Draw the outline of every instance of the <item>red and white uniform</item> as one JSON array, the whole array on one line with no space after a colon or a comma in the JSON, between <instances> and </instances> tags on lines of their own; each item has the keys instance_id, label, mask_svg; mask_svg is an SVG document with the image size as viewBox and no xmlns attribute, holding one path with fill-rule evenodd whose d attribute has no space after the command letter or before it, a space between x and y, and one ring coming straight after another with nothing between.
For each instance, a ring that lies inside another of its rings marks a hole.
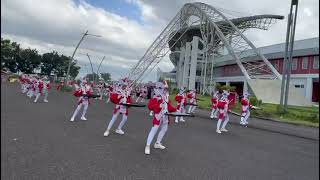
<instances>
[{"instance_id":1,"label":"red and white uniform","mask_svg":"<svg viewBox=\"0 0 320 180\"><path fill-rule=\"evenodd\" d=\"M159 96L154 96L153 98L149 100L148 105L149 110L154 112L153 125L160 125L161 120L163 120L164 113L169 112L175 112L176 110L176 108L172 106L172 105L169 99L166 103L165 97L164 99L162 96L158 95ZM168 123L169 121L168 122L166 121L165 123ZM167 119L166 119L164 120L169 120Z\"/></svg>"},{"instance_id":2,"label":"red and white uniform","mask_svg":"<svg viewBox=\"0 0 320 180\"><path fill-rule=\"evenodd\" d=\"M106 86L108 87L106 88L108 96L107 103L110 101L111 94L113 93L114 89L113 85L108 85L110 86Z\"/></svg>"},{"instance_id":3,"label":"red and white uniform","mask_svg":"<svg viewBox=\"0 0 320 180\"><path fill-rule=\"evenodd\" d=\"M240 102L241 104L241 110L242 110L240 122L241 125L247 125L248 123L248 121L247 121L250 115L250 108L254 107L250 104L248 97L247 99L248 94L245 93L243 98L242 98Z\"/></svg>"},{"instance_id":4,"label":"red and white uniform","mask_svg":"<svg viewBox=\"0 0 320 180\"><path fill-rule=\"evenodd\" d=\"M189 103L192 104L197 105L196 91L195 90L191 90L187 95L188 100L189 98ZM196 108L196 106L190 105L189 108L188 113L193 113Z\"/></svg>"},{"instance_id":5,"label":"red and white uniform","mask_svg":"<svg viewBox=\"0 0 320 180\"><path fill-rule=\"evenodd\" d=\"M229 121L229 112L231 112L230 100L229 102L228 97L231 94L227 91L224 91L222 98L218 101L217 107L219 110L217 126L216 132L219 133L221 133L221 131L226 132L229 130L225 129L226 126ZM223 121L222 127L220 128L222 121Z\"/></svg>"},{"instance_id":6,"label":"red and white uniform","mask_svg":"<svg viewBox=\"0 0 320 180\"><path fill-rule=\"evenodd\" d=\"M116 133L123 135L124 133L124 131L122 129L128 118L128 106L120 105L123 104L131 104L132 102L130 88L126 86L128 86L128 79L127 78L121 79L119 84L116 88L115 92L111 93L110 99L115 105L112 118L108 125L107 129L104 134L104 136L108 136L113 125L117 118L119 114L122 114L122 119L117 129L116 128Z\"/></svg>"},{"instance_id":7,"label":"red and white uniform","mask_svg":"<svg viewBox=\"0 0 320 180\"><path fill-rule=\"evenodd\" d=\"M61 90L62 86L64 85L64 81L62 80L61 80L57 87L57 90Z\"/></svg>"},{"instance_id":8,"label":"red and white uniform","mask_svg":"<svg viewBox=\"0 0 320 180\"><path fill-rule=\"evenodd\" d=\"M184 89L180 89L179 95L178 93L175 97L175 101L176 100L178 104L177 105L177 111L180 113L185 113L185 109L187 101L187 98L185 92L184 94ZM185 121L181 115L180 120L180 121L185 122ZM178 121L179 117L177 116L175 120L176 123L178 123Z\"/></svg>"},{"instance_id":9,"label":"red and white uniform","mask_svg":"<svg viewBox=\"0 0 320 180\"><path fill-rule=\"evenodd\" d=\"M220 92L216 91L215 91L212 96L211 101L212 106L211 107L212 111L211 112L210 118L217 118L217 114L218 110L217 106L218 104L218 93Z\"/></svg>"},{"instance_id":10,"label":"red and white uniform","mask_svg":"<svg viewBox=\"0 0 320 180\"><path fill-rule=\"evenodd\" d=\"M91 86L90 86L86 84L86 80L83 80L80 88L78 87L76 88L79 88L75 90L73 94L74 94L74 96L78 97L77 105L78 103L78 105L75 111L72 116L70 121L74 121L74 120L76 116L80 110L82 106L84 107L83 110L82 117L81 115L81 120L88 120L85 117L86 111L87 113L88 105L90 104L89 97L87 97L92 95L92 90Z\"/></svg>"},{"instance_id":11,"label":"red and white uniform","mask_svg":"<svg viewBox=\"0 0 320 180\"><path fill-rule=\"evenodd\" d=\"M120 91L112 93L111 94L111 98L110 96L111 103L112 101L115 105L113 112L113 114L115 114L119 112L126 115L127 117L128 113L128 107L126 106L120 105L120 103L132 103L132 101L131 96L128 96L124 93L126 92L118 92Z\"/></svg>"},{"instance_id":12,"label":"red and white uniform","mask_svg":"<svg viewBox=\"0 0 320 180\"><path fill-rule=\"evenodd\" d=\"M44 102L48 102L47 97L48 97L48 93L49 89L51 89L50 81L48 81L46 77L42 80L39 80L36 86L36 97L34 101L35 102L37 102L40 96L43 95L44 95Z\"/></svg>"},{"instance_id":13,"label":"red and white uniform","mask_svg":"<svg viewBox=\"0 0 320 180\"><path fill-rule=\"evenodd\" d=\"M35 95L36 95L36 88L37 84L36 86L37 82L37 79L33 78L29 81L29 87L27 95L30 99L31 98Z\"/></svg>"},{"instance_id":14,"label":"red and white uniform","mask_svg":"<svg viewBox=\"0 0 320 180\"><path fill-rule=\"evenodd\" d=\"M141 97L141 102L143 102L145 97L147 96L147 87L145 86L141 88L140 91L140 92L139 96L136 100L137 103Z\"/></svg>"},{"instance_id":15,"label":"red and white uniform","mask_svg":"<svg viewBox=\"0 0 320 180\"><path fill-rule=\"evenodd\" d=\"M98 99L102 100L104 86L104 82L100 81L99 84L97 84L98 95L100 95L100 98Z\"/></svg>"},{"instance_id":16,"label":"red and white uniform","mask_svg":"<svg viewBox=\"0 0 320 180\"><path fill-rule=\"evenodd\" d=\"M149 100L148 105L149 110L154 112L154 114L152 122L153 126L150 131L148 135L148 136L145 149L145 154L150 154L150 146L154 137L157 132L159 127L161 126L161 129L158 135L154 148L162 149L166 149L165 148L161 143L162 139L167 131L168 127L169 120L167 115L165 114L168 112L175 112L178 110L174 107L173 107L169 99L169 93L164 89L167 88L166 84L161 82L157 82L156 85L155 92L155 96L151 99Z\"/></svg>"},{"instance_id":17,"label":"red and white uniform","mask_svg":"<svg viewBox=\"0 0 320 180\"><path fill-rule=\"evenodd\" d=\"M26 76L25 75L21 75L19 78L19 81L21 85L21 89L22 93L25 93L27 90L27 85Z\"/></svg>"},{"instance_id":18,"label":"red and white uniform","mask_svg":"<svg viewBox=\"0 0 320 180\"><path fill-rule=\"evenodd\" d=\"M90 104L90 101L88 97L85 97L88 96L92 95L91 91L91 87L87 85L86 85L84 86L83 86L79 89L74 91L73 95L77 97L78 97L78 105L84 103ZM86 95L86 96L82 96L85 95Z\"/></svg>"}]
</instances>

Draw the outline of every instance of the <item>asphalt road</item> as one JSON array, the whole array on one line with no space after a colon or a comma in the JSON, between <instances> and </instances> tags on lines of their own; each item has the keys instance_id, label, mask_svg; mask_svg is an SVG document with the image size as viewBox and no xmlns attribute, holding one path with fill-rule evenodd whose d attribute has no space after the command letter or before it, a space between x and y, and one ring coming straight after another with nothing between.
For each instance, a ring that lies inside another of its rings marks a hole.
<instances>
[{"instance_id":1,"label":"asphalt road","mask_svg":"<svg viewBox=\"0 0 320 180\"><path fill-rule=\"evenodd\" d=\"M97 179L112 180L131 180L135 179L154 180L235 180L315 180L319 179L319 141L264 131L258 129L241 127L231 124L227 127L230 131L228 133L220 134L215 133L216 121L197 117L187 119L187 123L171 124L163 142L167 149L163 151L151 149L151 155L145 155L144 150L146 139L152 123L147 110L143 108L131 108L129 114L129 118L125 127L125 135L121 136L113 133L108 137L104 137L103 134L110 119L113 105L104 103L103 101L95 100L90 104L87 115L88 121L81 121L79 116L74 122L68 122L76 106L76 98L70 94L54 91L49 94L49 103L34 103L24 95L20 93L17 85L2 83L1 90L1 179L8 180L16 179L31 180L56 180L60 179L73 180L93 180ZM119 118L114 127L118 126Z\"/></svg>"}]
</instances>

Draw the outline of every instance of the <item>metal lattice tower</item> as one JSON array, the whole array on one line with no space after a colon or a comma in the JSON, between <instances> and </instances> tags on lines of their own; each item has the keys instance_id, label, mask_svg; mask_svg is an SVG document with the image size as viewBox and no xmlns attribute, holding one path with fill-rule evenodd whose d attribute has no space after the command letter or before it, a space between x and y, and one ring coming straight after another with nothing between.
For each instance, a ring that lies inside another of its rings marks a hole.
<instances>
[{"instance_id":1,"label":"metal lattice tower","mask_svg":"<svg viewBox=\"0 0 320 180\"><path fill-rule=\"evenodd\" d=\"M128 75L129 79L136 83L140 82L144 77L153 70L162 59L169 52L172 47L176 45L186 32L191 28L196 26L200 28L202 39L201 41L205 47L205 56L211 55L213 54L218 55L217 50L222 47L225 47L228 51L229 55L235 60L246 79L281 79L280 75L278 72L272 65L257 49L250 40L246 38L243 34L244 31L250 28L254 28L266 30L279 19L283 19L283 16L271 15L261 15L245 17L241 17L235 16L232 12L215 8L203 3L198 2L194 3L186 3L160 34L148 49L143 56L138 62L130 71ZM258 57L263 61L253 61L248 60L248 57ZM204 72L209 67L204 67ZM204 73L204 78L209 74Z\"/></svg>"}]
</instances>

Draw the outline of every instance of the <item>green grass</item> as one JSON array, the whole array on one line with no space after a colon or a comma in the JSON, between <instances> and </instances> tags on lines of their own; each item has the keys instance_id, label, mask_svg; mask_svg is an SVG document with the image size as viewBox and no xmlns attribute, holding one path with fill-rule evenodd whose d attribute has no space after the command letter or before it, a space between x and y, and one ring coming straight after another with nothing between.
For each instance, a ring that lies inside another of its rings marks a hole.
<instances>
[{"instance_id":1,"label":"green grass","mask_svg":"<svg viewBox=\"0 0 320 180\"><path fill-rule=\"evenodd\" d=\"M257 117L266 118L295 124L315 127L319 127L319 109L316 107L309 107L289 106L288 108L288 112L285 114L280 113L277 109L278 105L274 104L264 103L260 106L261 110L255 110L253 109L249 112L251 112L251 117ZM211 108L211 98L210 96L206 96L198 95L198 98L202 100L203 101L198 101L198 107L201 109L205 109L210 110ZM234 112L240 113L240 109L241 107L239 102L238 101L236 105L233 109ZM175 106L177 104L176 103L174 99L175 95L176 94L172 94L171 96L170 94L170 99Z\"/></svg>"}]
</instances>

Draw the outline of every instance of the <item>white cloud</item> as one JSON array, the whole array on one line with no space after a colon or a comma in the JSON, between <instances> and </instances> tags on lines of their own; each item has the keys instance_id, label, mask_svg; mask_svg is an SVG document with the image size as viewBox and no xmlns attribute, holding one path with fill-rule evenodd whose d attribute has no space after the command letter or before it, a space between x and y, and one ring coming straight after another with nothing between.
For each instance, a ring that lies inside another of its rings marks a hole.
<instances>
[{"instance_id":1,"label":"white cloud","mask_svg":"<svg viewBox=\"0 0 320 180\"><path fill-rule=\"evenodd\" d=\"M125 0L129 3L135 4L139 9L143 23L107 11L101 8L93 6L83 0L77 4L72 0L48 0L44 1L40 0L3 0L1 6L1 36L12 39L20 43L24 46L38 49L40 53L49 52L53 50L71 56L73 50L85 30L89 30L89 33L103 36L100 38L90 36L86 37L80 47L79 52L88 53L94 57L93 61L96 67L104 55L110 60L103 65L102 71L109 71L116 73L117 70L123 74L141 58L147 49L158 35L185 3L194 1L176 0L177 1L168 0L155 1L143 0ZM244 0L240 1L236 0L204 0L204 2L216 7L233 10L244 16L256 14L277 14L287 16L290 6L290 0L277 1L273 0L262 0L258 2L253 0ZM314 0L299 1L299 7L296 34L296 39L301 39L319 36L319 1ZM286 24L286 20L282 20L277 23L268 31L255 30L249 30L246 34L251 41L258 47L272 44L284 42L285 38ZM166 59L158 65L165 71L170 71L173 65ZM83 55L76 54L76 58L81 62L87 62L87 58ZM81 70L82 74L86 70ZM151 77L155 77L154 72Z\"/></svg>"}]
</instances>

